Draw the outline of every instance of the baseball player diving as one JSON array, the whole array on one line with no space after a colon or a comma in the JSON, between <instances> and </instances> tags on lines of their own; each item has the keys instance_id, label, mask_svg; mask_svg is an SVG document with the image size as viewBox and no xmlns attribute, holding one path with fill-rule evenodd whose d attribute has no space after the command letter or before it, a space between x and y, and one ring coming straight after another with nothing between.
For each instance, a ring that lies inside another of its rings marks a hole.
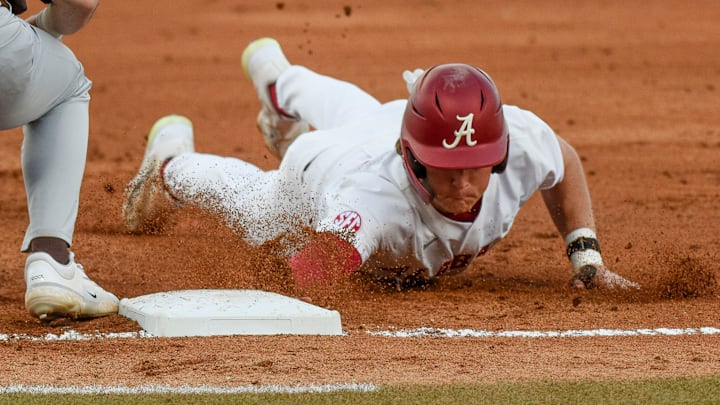
<instances>
[{"instance_id":1,"label":"baseball player diving","mask_svg":"<svg viewBox=\"0 0 720 405\"><path fill-rule=\"evenodd\" d=\"M126 188L123 210L124 222L131 232L155 231L175 208L189 203L208 210L252 244L258 244L310 229L309 237L290 244L284 252L299 291L358 272L375 279L409 285L462 270L506 236L523 204L539 189L557 229L563 237L574 272L570 283L577 288L640 288L637 284L610 271L604 264L596 234L589 193L581 163L574 149L533 113L502 103L495 84L483 70L466 64L445 64L403 73L411 96L383 104L356 86L289 63L276 40L263 37L250 43L242 55L243 69L253 83L262 105L257 123L270 150L282 160L278 169L266 171L239 159L194 152L192 122L184 116L172 115L159 119L149 132L145 154L139 171Z\"/></svg>"}]
</instances>

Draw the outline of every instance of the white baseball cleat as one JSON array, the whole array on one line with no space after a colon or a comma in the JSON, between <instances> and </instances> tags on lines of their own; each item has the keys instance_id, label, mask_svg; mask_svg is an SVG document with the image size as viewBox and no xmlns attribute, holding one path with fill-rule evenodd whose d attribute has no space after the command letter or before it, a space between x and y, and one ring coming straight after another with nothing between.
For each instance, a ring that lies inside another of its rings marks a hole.
<instances>
[{"instance_id":1,"label":"white baseball cleat","mask_svg":"<svg viewBox=\"0 0 720 405\"><path fill-rule=\"evenodd\" d=\"M126 187L123 205L123 219L128 230L134 233L153 233L161 230L166 213L180 205L166 190L161 173L162 166L170 159L181 154L194 152L193 128L192 123L188 118L178 115L168 115L156 121L149 133L147 139L147 145L141 166L137 174Z\"/></svg>"},{"instance_id":2,"label":"white baseball cleat","mask_svg":"<svg viewBox=\"0 0 720 405\"><path fill-rule=\"evenodd\" d=\"M99 286L86 275L82 266L74 261L74 254L70 252L70 261L66 266L55 261L49 254L42 252L33 252L27 258L25 268L25 280L26 284L25 305L28 312L42 321L48 321L59 318L71 318L75 319L99 317L113 314L118 312L118 298Z\"/></svg>"},{"instance_id":3,"label":"white baseball cleat","mask_svg":"<svg viewBox=\"0 0 720 405\"><path fill-rule=\"evenodd\" d=\"M290 64L277 41L271 38L261 38L251 42L245 49L242 55L242 64L245 74L253 83L262 106L257 118L257 125L263 136L266 144L271 153L281 159L289 145L300 135L308 131L309 127L307 122L286 115L278 110L272 98L270 88L275 83L282 72L289 68Z\"/></svg>"}]
</instances>

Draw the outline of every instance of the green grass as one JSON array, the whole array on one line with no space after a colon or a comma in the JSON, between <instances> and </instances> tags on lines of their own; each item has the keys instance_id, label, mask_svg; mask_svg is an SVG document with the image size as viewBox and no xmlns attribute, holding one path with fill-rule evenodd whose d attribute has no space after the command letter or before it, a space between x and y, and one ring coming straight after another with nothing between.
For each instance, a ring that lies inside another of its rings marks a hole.
<instances>
[{"instance_id":1,"label":"green grass","mask_svg":"<svg viewBox=\"0 0 720 405\"><path fill-rule=\"evenodd\" d=\"M470 404L720 404L720 375L702 378L651 379L638 381L572 382L548 382L440 385L436 386L414 385L385 387L373 392L347 392L287 394L168 394L134 395L105 395L55 394L42 395L28 394L0 394L0 403L65 404L171 404L208 404L234 403L245 404Z\"/></svg>"}]
</instances>

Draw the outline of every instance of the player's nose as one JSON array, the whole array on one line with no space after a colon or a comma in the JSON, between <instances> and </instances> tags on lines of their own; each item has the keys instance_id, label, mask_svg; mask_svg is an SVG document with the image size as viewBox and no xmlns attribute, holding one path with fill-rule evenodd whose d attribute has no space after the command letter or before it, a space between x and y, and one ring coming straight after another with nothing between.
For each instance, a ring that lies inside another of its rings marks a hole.
<instances>
[{"instance_id":1,"label":"player's nose","mask_svg":"<svg viewBox=\"0 0 720 405\"><path fill-rule=\"evenodd\" d=\"M461 188L469 185L471 181L470 176L470 172L461 168L460 170L453 170L451 177L451 184L456 187Z\"/></svg>"}]
</instances>

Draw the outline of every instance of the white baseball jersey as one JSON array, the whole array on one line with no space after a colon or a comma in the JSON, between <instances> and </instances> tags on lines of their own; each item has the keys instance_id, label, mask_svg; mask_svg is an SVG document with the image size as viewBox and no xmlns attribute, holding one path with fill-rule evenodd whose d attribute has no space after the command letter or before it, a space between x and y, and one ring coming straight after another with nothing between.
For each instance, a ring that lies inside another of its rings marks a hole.
<instances>
[{"instance_id":1,"label":"white baseball jersey","mask_svg":"<svg viewBox=\"0 0 720 405\"><path fill-rule=\"evenodd\" d=\"M563 179L564 167L558 140L550 127L532 113L512 106L504 106L504 113L510 132L509 161L503 174L492 174L478 215L471 223L449 219L419 197L411 186L400 155L395 150L406 100L400 100L382 104L353 85L320 75L298 66L293 66L281 75L276 87L280 107L289 113L301 117L317 129L301 136L290 146L278 170L264 172L245 162L194 153L178 157L167 166L165 178L173 193L190 202L201 203L221 214L228 223L244 229L247 238L259 243L299 226L308 226L318 230L351 235L350 239L363 259L363 270L384 277L429 277L465 269L474 258L483 254L508 233L521 206L539 189L551 188Z\"/></svg>"}]
</instances>

